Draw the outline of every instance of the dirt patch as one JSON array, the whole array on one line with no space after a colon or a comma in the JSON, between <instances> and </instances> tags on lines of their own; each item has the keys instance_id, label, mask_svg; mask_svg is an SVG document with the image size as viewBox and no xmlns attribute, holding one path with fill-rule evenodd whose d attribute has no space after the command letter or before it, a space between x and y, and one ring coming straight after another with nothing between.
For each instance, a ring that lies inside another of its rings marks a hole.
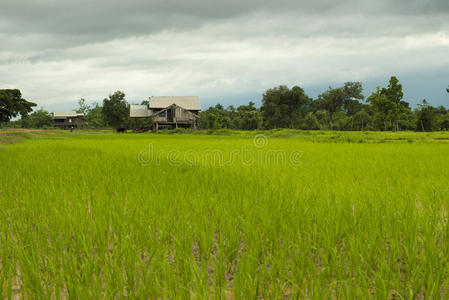
<instances>
[{"instance_id":1,"label":"dirt patch","mask_svg":"<svg viewBox=\"0 0 449 300\"><path fill-rule=\"evenodd\" d=\"M6 129L0 130L0 133L22 133L39 132L45 132L43 131L51 132L53 131L54 133L54 130L38 129L25 129L19 128L15 129L16 128L12 129Z\"/></svg>"}]
</instances>

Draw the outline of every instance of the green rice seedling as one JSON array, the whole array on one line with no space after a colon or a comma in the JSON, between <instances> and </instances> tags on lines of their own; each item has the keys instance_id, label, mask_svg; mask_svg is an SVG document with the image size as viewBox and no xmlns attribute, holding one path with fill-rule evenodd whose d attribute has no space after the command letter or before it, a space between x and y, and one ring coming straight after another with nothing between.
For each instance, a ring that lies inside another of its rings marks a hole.
<instances>
[{"instance_id":1,"label":"green rice seedling","mask_svg":"<svg viewBox=\"0 0 449 300\"><path fill-rule=\"evenodd\" d=\"M351 132L343 133L279 130L263 132L179 132L175 134L111 134L106 132L32 133L20 142L2 147L0 151L0 291L1 297L44 298L215 298L314 298L447 298L448 282L449 233L448 212L449 145L446 139L447 133L395 133Z\"/></svg>"}]
</instances>

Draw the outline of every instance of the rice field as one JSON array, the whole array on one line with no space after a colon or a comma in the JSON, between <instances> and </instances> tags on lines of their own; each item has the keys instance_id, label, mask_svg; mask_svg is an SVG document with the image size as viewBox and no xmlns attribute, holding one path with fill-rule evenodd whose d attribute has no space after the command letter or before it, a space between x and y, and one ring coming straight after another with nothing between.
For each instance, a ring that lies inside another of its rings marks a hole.
<instances>
[{"instance_id":1,"label":"rice field","mask_svg":"<svg viewBox=\"0 0 449 300\"><path fill-rule=\"evenodd\" d=\"M109 299L113 298L164 299L354 299L358 298L413 299L449 298L449 133L346 133L286 131L201 134L113 134L106 132L62 132L10 133L0 132L0 296L7 298L43 299Z\"/></svg>"}]
</instances>

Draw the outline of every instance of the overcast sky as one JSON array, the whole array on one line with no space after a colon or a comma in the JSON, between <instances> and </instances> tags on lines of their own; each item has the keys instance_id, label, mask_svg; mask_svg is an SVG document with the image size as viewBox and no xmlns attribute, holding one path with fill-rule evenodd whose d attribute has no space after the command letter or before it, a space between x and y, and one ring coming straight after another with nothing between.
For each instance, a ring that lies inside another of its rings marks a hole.
<instances>
[{"instance_id":1,"label":"overcast sky","mask_svg":"<svg viewBox=\"0 0 449 300\"><path fill-rule=\"evenodd\" d=\"M24 97L49 110L76 108L77 99L84 97L90 102L99 101L115 90L125 91L129 103L137 103L153 95L199 95L204 109L219 102L225 105L244 104L251 100L260 104L261 94L267 89L281 84L302 86L310 96L315 97L329 86L338 86L347 81L363 81L365 95L369 95L378 85L385 86L391 74L397 76L403 85L406 100L414 104L425 98L434 105L449 105L449 95L444 91L449 83L449 0L407 0L345 1L323 0L308 1L298 0L229 0L225 1L205 0L95 0L0 0L0 88L21 88Z\"/></svg>"}]
</instances>

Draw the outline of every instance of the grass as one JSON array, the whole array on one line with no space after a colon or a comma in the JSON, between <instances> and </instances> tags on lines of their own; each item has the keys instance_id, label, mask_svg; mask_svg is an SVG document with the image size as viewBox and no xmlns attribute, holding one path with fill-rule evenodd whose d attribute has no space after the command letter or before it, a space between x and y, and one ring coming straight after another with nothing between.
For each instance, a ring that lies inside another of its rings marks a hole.
<instances>
[{"instance_id":1,"label":"grass","mask_svg":"<svg viewBox=\"0 0 449 300\"><path fill-rule=\"evenodd\" d=\"M219 136L201 133L155 134L110 134L103 132L34 132L0 149L0 295L5 297L42 298L235 298L239 299L256 298L448 298L449 278L448 182L449 169L447 133L340 133L279 130L264 132L219 132ZM262 139L262 144L254 144L254 137ZM4 145L5 134L0 131L0 139Z\"/></svg>"}]
</instances>

